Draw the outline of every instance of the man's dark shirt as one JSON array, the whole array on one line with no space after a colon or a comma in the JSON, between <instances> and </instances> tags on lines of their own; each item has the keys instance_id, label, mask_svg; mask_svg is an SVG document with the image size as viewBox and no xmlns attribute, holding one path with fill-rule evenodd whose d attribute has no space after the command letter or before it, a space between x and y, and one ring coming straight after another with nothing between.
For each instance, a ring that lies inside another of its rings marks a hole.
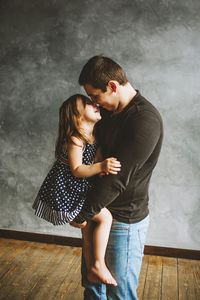
<instances>
[{"instance_id":1,"label":"man's dark shirt","mask_svg":"<svg viewBox=\"0 0 200 300\"><path fill-rule=\"evenodd\" d=\"M148 206L149 199L148 194L149 182L154 168L157 162L161 148L163 136L163 128L161 116L155 107L149 102L138 92L135 96L122 112L116 113L105 111L102 114L102 119L98 124L97 129L97 138L100 145L104 158L115 157L121 162L121 171L116 175L107 175L100 178L96 176L92 190L89 193L81 215L85 219L90 219L93 215L98 213L103 207L107 207L112 214L114 219L126 223L133 223L138 222L146 217L149 213Z\"/></svg>"}]
</instances>

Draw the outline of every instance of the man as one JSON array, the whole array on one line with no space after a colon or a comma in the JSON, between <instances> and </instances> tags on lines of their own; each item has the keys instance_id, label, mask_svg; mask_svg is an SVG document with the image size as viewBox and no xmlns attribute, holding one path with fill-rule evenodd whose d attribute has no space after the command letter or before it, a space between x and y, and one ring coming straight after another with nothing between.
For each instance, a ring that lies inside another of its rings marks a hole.
<instances>
[{"instance_id":1,"label":"man","mask_svg":"<svg viewBox=\"0 0 200 300\"><path fill-rule=\"evenodd\" d=\"M97 138L100 145L104 157L116 157L121 163L121 171L116 175L108 175L96 179L94 187L89 194L87 201L82 214L83 220L89 220L93 215L98 213L103 207L107 207L113 215L113 223L107 248L106 257L106 261L107 265L117 282L117 287L89 282L86 276L86 269L83 262L82 270L83 286L85 287L84 298L86 300L109 299L132 300L137 299L137 288L143 253L145 239L149 220L148 199L148 192L149 182L154 168L157 162L161 147L163 136L162 118L156 108L141 95L139 91L135 90L128 80L124 71L118 64L109 58L102 56L95 56L90 59L83 68L80 74L79 80L79 84L83 86L87 94L91 97L92 101L100 105L102 109L102 120L98 123L97 132Z\"/></svg>"}]
</instances>

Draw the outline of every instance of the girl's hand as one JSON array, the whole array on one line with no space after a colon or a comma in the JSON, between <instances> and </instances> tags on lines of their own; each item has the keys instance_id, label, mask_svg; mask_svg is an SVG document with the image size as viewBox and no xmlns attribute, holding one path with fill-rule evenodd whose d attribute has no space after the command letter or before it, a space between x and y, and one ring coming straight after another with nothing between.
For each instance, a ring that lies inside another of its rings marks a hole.
<instances>
[{"instance_id":1,"label":"girl's hand","mask_svg":"<svg viewBox=\"0 0 200 300\"><path fill-rule=\"evenodd\" d=\"M116 158L113 157L105 159L102 163L102 172L108 174L106 175L111 174L118 174L118 173L121 169L121 164Z\"/></svg>"}]
</instances>

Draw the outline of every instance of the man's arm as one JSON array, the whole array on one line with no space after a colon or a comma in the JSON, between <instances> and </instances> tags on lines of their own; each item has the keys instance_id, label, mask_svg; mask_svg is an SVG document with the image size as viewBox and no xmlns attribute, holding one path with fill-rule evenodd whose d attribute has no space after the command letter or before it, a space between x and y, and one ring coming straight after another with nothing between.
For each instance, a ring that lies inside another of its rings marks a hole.
<instances>
[{"instance_id":1,"label":"man's arm","mask_svg":"<svg viewBox=\"0 0 200 300\"><path fill-rule=\"evenodd\" d=\"M82 163L83 150L83 142L79 139L75 137L72 138L73 143L69 143L67 149L68 153L69 163L72 174L76 177L90 177L98 174L105 173L118 174L116 173L120 171L120 162L119 162L114 158L113 157L105 159L104 161L93 163L95 164L86 165Z\"/></svg>"},{"instance_id":2,"label":"man's arm","mask_svg":"<svg viewBox=\"0 0 200 300\"><path fill-rule=\"evenodd\" d=\"M121 171L116 175L109 175L102 178L97 178L93 189L89 193L87 203L83 208L81 215L90 219L93 215L98 213L103 207L105 207L115 200L126 188L132 175L136 170L141 168L148 159L152 153L160 137L161 131L161 121L157 115L150 111L145 110L137 113L128 118L125 122L123 139L118 147L114 151L113 155L121 162Z\"/></svg>"}]
</instances>

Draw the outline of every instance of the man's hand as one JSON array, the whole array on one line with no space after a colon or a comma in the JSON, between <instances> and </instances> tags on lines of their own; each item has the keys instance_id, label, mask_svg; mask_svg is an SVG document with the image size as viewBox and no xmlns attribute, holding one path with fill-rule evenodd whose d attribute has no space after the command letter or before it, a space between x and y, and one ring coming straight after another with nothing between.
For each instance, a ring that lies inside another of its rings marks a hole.
<instances>
[{"instance_id":1,"label":"man's hand","mask_svg":"<svg viewBox=\"0 0 200 300\"><path fill-rule=\"evenodd\" d=\"M84 228L87 224L87 223L85 220L83 223L79 224L73 221L69 223L70 225L76 228L80 228L80 229Z\"/></svg>"}]
</instances>

